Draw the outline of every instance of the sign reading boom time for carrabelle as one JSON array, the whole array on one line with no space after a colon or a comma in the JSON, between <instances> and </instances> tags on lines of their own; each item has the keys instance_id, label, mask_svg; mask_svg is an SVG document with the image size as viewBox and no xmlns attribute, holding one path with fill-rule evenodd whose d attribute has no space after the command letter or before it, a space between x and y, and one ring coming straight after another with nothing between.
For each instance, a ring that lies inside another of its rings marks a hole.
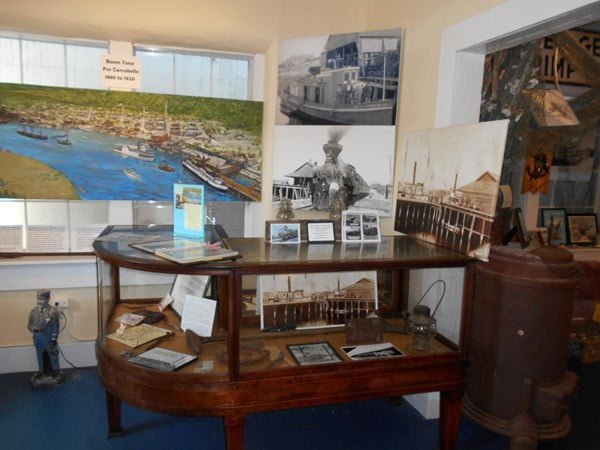
<instances>
[{"instance_id":1,"label":"sign reading boom time for carrabelle","mask_svg":"<svg viewBox=\"0 0 600 450\"><path fill-rule=\"evenodd\" d=\"M116 88L138 89L140 85L141 72L139 59L132 56L125 56L119 55L107 54L101 56L101 83L103 87Z\"/></svg>"}]
</instances>

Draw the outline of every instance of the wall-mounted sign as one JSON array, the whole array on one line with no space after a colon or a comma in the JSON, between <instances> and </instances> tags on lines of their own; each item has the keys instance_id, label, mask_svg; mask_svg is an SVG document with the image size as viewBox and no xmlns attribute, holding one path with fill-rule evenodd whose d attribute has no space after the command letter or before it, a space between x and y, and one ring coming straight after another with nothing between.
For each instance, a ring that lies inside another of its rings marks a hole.
<instances>
[{"instance_id":1,"label":"wall-mounted sign","mask_svg":"<svg viewBox=\"0 0 600 450\"><path fill-rule=\"evenodd\" d=\"M126 56L110 54L101 55L101 85L105 87L114 88L136 89L140 88L141 70L140 64L138 58L133 56Z\"/></svg>"},{"instance_id":2,"label":"wall-mounted sign","mask_svg":"<svg viewBox=\"0 0 600 450\"><path fill-rule=\"evenodd\" d=\"M559 49L558 56L557 67L558 80L559 84L590 85L589 80L585 80L580 74L578 74L570 61L566 59L564 53ZM551 37L542 38L541 65L542 75L545 81L554 83L555 50L555 46ZM570 33L574 36L578 43L586 49L596 60L600 62L600 33L585 31L575 31L571 30Z\"/></svg>"}]
</instances>

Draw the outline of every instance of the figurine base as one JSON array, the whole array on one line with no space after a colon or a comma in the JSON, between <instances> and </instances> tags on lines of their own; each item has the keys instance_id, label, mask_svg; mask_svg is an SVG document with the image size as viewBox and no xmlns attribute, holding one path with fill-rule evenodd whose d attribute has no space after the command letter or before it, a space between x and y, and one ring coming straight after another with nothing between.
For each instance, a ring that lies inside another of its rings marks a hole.
<instances>
[{"instance_id":1,"label":"figurine base","mask_svg":"<svg viewBox=\"0 0 600 450\"><path fill-rule=\"evenodd\" d=\"M30 380L31 384L34 388L38 388L54 386L64 383L64 376L62 372L60 372L54 375L50 375L39 373L33 375Z\"/></svg>"}]
</instances>

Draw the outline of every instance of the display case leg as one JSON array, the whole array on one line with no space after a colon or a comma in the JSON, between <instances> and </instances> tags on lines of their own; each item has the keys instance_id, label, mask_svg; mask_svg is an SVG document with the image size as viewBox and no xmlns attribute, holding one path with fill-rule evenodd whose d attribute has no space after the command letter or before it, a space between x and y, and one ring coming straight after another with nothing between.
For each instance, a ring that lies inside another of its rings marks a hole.
<instances>
[{"instance_id":1,"label":"display case leg","mask_svg":"<svg viewBox=\"0 0 600 450\"><path fill-rule=\"evenodd\" d=\"M226 450L243 450L244 430L244 425L245 419L243 415L229 415L224 417L224 422L226 437Z\"/></svg>"},{"instance_id":2,"label":"display case leg","mask_svg":"<svg viewBox=\"0 0 600 450\"><path fill-rule=\"evenodd\" d=\"M105 391L106 399L107 412L108 426L108 438L117 437L121 437L123 434L121 423L121 400L113 395L109 391Z\"/></svg>"},{"instance_id":3,"label":"display case leg","mask_svg":"<svg viewBox=\"0 0 600 450\"><path fill-rule=\"evenodd\" d=\"M451 391L444 391L440 392L440 450L456 450L458 438L461 412L461 406L462 390L455 390Z\"/></svg>"}]
</instances>

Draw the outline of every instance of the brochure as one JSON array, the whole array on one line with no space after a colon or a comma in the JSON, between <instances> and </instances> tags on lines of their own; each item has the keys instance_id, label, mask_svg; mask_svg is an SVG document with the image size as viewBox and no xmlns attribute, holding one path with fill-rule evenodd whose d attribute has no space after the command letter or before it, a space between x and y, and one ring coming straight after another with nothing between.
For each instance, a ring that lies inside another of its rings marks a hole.
<instances>
[{"instance_id":1,"label":"brochure","mask_svg":"<svg viewBox=\"0 0 600 450\"><path fill-rule=\"evenodd\" d=\"M197 356L178 352L163 348L156 347L131 358L128 361L134 364L145 367L162 371L173 371L194 360L197 359Z\"/></svg>"},{"instance_id":2,"label":"brochure","mask_svg":"<svg viewBox=\"0 0 600 450\"><path fill-rule=\"evenodd\" d=\"M352 346L347 346L341 348L352 360L361 360L381 358L404 356L404 353L397 348L392 344L388 342L383 343Z\"/></svg>"},{"instance_id":3,"label":"brochure","mask_svg":"<svg viewBox=\"0 0 600 450\"><path fill-rule=\"evenodd\" d=\"M173 197L173 216L174 232L176 235L187 236L194 238L200 239L204 238L205 209L204 206L204 185L180 184L174 184Z\"/></svg>"}]
</instances>

